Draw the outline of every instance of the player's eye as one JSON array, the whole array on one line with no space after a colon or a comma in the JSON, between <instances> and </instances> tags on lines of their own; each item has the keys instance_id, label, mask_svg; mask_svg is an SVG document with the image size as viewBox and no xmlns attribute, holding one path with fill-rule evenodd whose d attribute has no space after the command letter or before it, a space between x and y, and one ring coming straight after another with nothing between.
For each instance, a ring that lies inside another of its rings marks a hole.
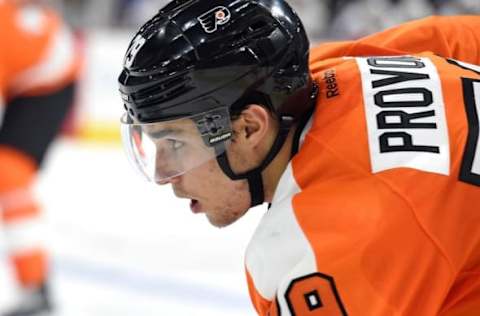
<instances>
[{"instance_id":1,"label":"player's eye","mask_svg":"<svg viewBox=\"0 0 480 316\"><path fill-rule=\"evenodd\" d=\"M178 150L184 146L185 144L184 142L172 139L168 139L169 144L171 149L176 150Z\"/></svg>"}]
</instances>

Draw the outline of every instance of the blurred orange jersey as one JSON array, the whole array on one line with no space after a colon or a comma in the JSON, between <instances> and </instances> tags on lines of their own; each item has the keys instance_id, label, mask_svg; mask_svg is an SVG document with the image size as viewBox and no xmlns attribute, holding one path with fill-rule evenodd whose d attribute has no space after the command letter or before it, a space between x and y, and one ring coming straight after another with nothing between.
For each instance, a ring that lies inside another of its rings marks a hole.
<instances>
[{"instance_id":1,"label":"blurred orange jersey","mask_svg":"<svg viewBox=\"0 0 480 316\"><path fill-rule=\"evenodd\" d=\"M19 5L12 1L0 1L0 59L0 94L4 99L4 103L10 99L19 95L41 95L60 88L71 82L77 74L79 63L79 54L75 52L75 47L72 35L55 12L38 5Z\"/></svg>"},{"instance_id":2,"label":"blurred orange jersey","mask_svg":"<svg viewBox=\"0 0 480 316\"><path fill-rule=\"evenodd\" d=\"M48 264L41 240L40 208L34 197L32 186L35 176L47 149L57 132L62 121L70 106L74 91L74 81L78 73L80 55L76 51L72 34L67 29L60 18L52 11L41 6L30 4L19 4L19 1L3 0L0 4L0 219L4 222L2 226L6 233L6 239L10 257L14 265L18 281L25 288L37 288L46 282Z\"/></svg>"},{"instance_id":3,"label":"blurred orange jersey","mask_svg":"<svg viewBox=\"0 0 480 316\"><path fill-rule=\"evenodd\" d=\"M246 269L251 298L259 315L346 316L411 316L477 316L480 312L480 66L423 53L403 56L333 58L324 60L312 58L311 69L320 90L314 113L301 127L294 143L294 149L299 148L281 178L274 196L271 209L266 213L250 242L246 255ZM392 55L392 48L377 48L376 55ZM480 52L478 48L466 60L479 62Z\"/></svg>"},{"instance_id":4,"label":"blurred orange jersey","mask_svg":"<svg viewBox=\"0 0 480 316\"><path fill-rule=\"evenodd\" d=\"M407 53L418 53L428 51L440 56L453 58L475 64L480 64L480 35L478 31L480 27L480 16L434 16L414 21L353 41L327 42L319 45L311 50L311 61L316 61L334 57L349 56L401 55Z\"/></svg>"}]
</instances>

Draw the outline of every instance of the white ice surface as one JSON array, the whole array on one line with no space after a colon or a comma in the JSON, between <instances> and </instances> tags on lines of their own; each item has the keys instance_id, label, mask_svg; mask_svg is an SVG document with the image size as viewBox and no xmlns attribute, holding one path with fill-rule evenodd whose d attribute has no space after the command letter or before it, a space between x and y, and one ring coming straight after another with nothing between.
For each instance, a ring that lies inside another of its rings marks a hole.
<instances>
[{"instance_id":1,"label":"white ice surface","mask_svg":"<svg viewBox=\"0 0 480 316\"><path fill-rule=\"evenodd\" d=\"M51 252L52 287L58 316L100 316L147 315L178 316L255 315L248 298L244 269L244 250L264 210L261 206L251 210L246 216L234 225L224 229L214 229L202 215L194 215L190 212L187 200L176 200L168 187L159 187L145 182L132 171L119 146L86 144L63 139L56 143L51 150L37 185L37 194L45 209L45 226L48 233L47 243ZM0 230L0 310L16 299L16 289L6 255L6 241Z\"/></svg>"}]
</instances>

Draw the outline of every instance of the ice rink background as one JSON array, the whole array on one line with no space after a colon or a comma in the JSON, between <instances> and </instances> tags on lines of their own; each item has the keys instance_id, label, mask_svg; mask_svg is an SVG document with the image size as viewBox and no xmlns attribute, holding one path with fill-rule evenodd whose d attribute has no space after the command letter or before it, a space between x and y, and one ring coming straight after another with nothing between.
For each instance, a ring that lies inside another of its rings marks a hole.
<instances>
[{"instance_id":1,"label":"ice rink background","mask_svg":"<svg viewBox=\"0 0 480 316\"><path fill-rule=\"evenodd\" d=\"M146 183L133 172L124 158L120 147L95 145L63 139L52 148L48 162L37 186L38 195L45 208L44 222L47 234L46 240L52 252L52 286L59 316L90 315L94 316L125 315L253 315L247 295L243 266L243 251L262 212L261 208L252 209L248 215L235 225L224 229L217 229L210 226L203 215L193 215L189 209L187 200L175 200L167 187L158 187ZM15 299L15 288L5 259L5 242L0 238L1 259L0 274L0 306L4 307Z\"/></svg>"},{"instance_id":2,"label":"ice rink background","mask_svg":"<svg viewBox=\"0 0 480 316\"><path fill-rule=\"evenodd\" d=\"M168 187L159 187L143 181L130 167L118 142L103 142L62 137L51 149L36 187L37 195L44 207L45 241L51 252L51 285L57 309L55 316L167 315L182 316L255 315L249 301L243 263L244 250L264 210L260 207L250 210L246 217L231 227L223 229L212 228L203 215L194 215L190 212L188 200L176 200ZM128 34L91 33L86 42L86 66L79 97L80 106L76 118L78 124L109 135L118 132L118 119L122 111L121 102L117 94L116 78L128 40ZM6 255L6 245L0 222L0 311L16 300L17 294Z\"/></svg>"}]
</instances>

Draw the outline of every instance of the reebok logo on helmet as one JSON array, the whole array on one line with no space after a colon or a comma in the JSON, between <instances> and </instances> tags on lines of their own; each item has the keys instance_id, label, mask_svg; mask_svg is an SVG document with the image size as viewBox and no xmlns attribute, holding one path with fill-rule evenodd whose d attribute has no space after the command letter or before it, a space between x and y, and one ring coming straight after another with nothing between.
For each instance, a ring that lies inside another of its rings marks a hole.
<instances>
[{"instance_id":1,"label":"reebok logo on helmet","mask_svg":"<svg viewBox=\"0 0 480 316\"><path fill-rule=\"evenodd\" d=\"M197 18L201 24L206 33L213 33L217 31L219 25L225 25L230 19L231 15L230 11L226 7L220 6L214 8L203 14Z\"/></svg>"}]
</instances>

